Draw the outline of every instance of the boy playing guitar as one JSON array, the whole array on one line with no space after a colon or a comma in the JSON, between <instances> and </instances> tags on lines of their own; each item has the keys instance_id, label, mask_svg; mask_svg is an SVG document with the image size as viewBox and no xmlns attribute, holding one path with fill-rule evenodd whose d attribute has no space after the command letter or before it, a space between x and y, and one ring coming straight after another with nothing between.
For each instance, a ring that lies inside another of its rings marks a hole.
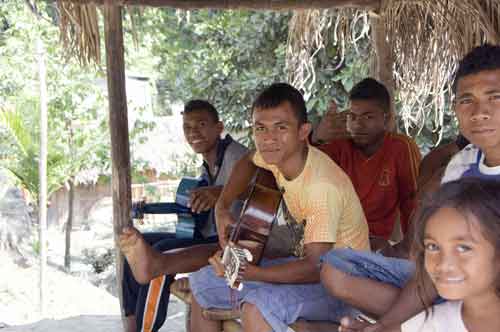
<instances>
[{"instance_id":1,"label":"boy playing guitar","mask_svg":"<svg viewBox=\"0 0 500 332\"><path fill-rule=\"evenodd\" d=\"M261 265L247 265L242 277L246 286L237 295L237 300L242 306L242 324L245 331L284 331L299 317L320 320L332 320L349 313L351 308L328 296L320 284L318 264L321 256L333 247L349 247L362 250L369 250L368 227L359 200L347 175L325 154L308 144L308 136L312 126L308 123L304 99L298 91L288 84L278 83L270 86L258 96L252 108L253 134L257 150L246 155L236 165L216 204L216 220L220 246L224 249L227 245L226 228L235 222L229 211L231 204L247 187L257 167L271 171L283 194L288 210L294 219L304 224L303 257L289 257L270 260L263 259ZM220 277L224 270L219 253L210 259L212 265L190 275L190 282L193 293L191 324L192 331L221 331L220 322L207 320L202 315L202 308L231 308L231 295L225 279Z\"/></svg>"}]
</instances>

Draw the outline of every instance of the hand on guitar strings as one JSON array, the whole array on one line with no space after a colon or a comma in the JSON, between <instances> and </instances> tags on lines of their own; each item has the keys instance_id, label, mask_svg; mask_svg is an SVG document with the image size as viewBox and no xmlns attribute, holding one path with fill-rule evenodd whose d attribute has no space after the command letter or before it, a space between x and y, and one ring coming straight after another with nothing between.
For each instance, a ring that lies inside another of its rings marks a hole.
<instances>
[{"instance_id":1,"label":"hand on guitar strings","mask_svg":"<svg viewBox=\"0 0 500 332\"><path fill-rule=\"evenodd\" d=\"M202 187L191 190L190 195L190 206L191 210L195 213L200 213L200 212L209 210L215 207L218 198L221 191L221 188L217 186L212 186L210 187Z\"/></svg>"}]
</instances>

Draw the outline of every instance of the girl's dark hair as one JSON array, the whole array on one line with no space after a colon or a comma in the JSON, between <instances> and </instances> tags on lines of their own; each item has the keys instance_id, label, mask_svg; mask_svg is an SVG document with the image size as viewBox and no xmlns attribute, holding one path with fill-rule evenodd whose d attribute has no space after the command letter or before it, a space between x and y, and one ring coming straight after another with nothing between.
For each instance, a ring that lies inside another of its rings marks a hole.
<instances>
[{"instance_id":1,"label":"girl's dark hair","mask_svg":"<svg viewBox=\"0 0 500 332\"><path fill-rule=\"evenodd\" d=\"M428 220L440 209L446 207L456 209L467 221L472 222L471 216L474 216L479 222L479 227L483 236L492 244L495 249L495 257L500 258L500 181L493 181L470 177L451 182L445 184L434 194L426 198L418 212L414 223L415 231L415 237L412 246L412 254L416 261L416 277L418 284L418 294L423 304L427 307L431 306L429 294L424 290L429 289L426 281L430 280L425 269L424 258L424 242L425 230ZM497 287L497 296L500 296L500 276L498 276L496 281Z\"/></svg>"}]
</instances>

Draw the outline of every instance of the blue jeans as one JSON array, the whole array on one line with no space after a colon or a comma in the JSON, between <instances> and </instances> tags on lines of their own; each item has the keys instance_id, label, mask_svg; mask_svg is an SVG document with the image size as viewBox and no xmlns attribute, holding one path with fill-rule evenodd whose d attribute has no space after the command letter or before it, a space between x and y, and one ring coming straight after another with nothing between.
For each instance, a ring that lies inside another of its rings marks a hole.
<instances>
[{"instance_id":1,"label":"blue jeans","mask_svg":"<svg viewBox=\"0 0 500 332\"><path fill-rule=\"evenodd\" d=\"M415 264L409 260L389 257L386 257L380 254L367 251L358 251L350 249L333 249L321 257L321 264L328 264L336 269L353 276L367 278L380 282L390 284L401 289L412 278L415 272Z\"/></svg>"},{"instance_id":2,"label":"blue jeans","mask_svg":"<svg viewBox=\"0 0 500 332\"><path fill-rule=\"evenodd\" d=\"M271 327L273 332L288 332L288 326L300 318L311 320L325 320L336 321L345 316L356 316L358 311L341 301L330 296L321 283L299 284L275 284L260 282L244 281L242 291L230 290L225 279L216 276L212 267L208 266L196 272L190 274L189 279L192 293L199 305L203 308L231 309L233 305L241 305L245 303L250 303L256 306L265 320ZM267 259L262 259L261 266L268 266L286 263L298 259L294 257Z\"/></svg>"}]
</instances>

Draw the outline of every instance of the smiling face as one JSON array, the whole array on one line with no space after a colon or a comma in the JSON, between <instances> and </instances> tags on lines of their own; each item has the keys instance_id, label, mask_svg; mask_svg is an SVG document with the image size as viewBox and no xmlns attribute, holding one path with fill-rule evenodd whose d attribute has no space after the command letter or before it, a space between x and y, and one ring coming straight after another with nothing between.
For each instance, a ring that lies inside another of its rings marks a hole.
<instances>
[{"instance_id":1,"label":"smiling face","mask_svg":"<svg viewBox=\"0 0 500 332\"><path fill-rule=\"evenodd\" d=\"M300 125L290 103L284 102L276 107L264 109L258 108L253 111L253 134L256 147L259 152L266 163L277 166L281 170L292 167L302 159L303 146L307 143L307 138L310 131L310 123L305 123Z\"/></svg>"},{"instance_id":2,"label":"smiling face","mask_svg":"<svg viewBox=\"0 0 500 332\"><path fill-rule=\"evenodd\" d=\"M196 153L205 154L212 152L216 149L217 140L222 132L223 126L221 122L217 122L209 112L204 110L195 110L183 114L183 128L185 139L191 147Z\"/></svg>"},{"instance_id":3,"label":"smiling face","mask_svg":"<svg viewBox=\"0 0 500 332\"><path fill-rule=\"evenodd\" d=\"M352 141L357 148L373 153L380 145L385 133L386 123L386 114L382 108L375 100L357 100L355 99L351 101L351 108L348 114L347 121L347 128L351 136Z\"/></svg>"},{"instance_id":4,"label":"smiling face","mask_svg":"<svg viewBox=\"0 0 500 332\"><path fill-rule=\"evenodd\" d=\"M500 271L498 259L495 255L495 250L493 246L483 235L480 229L479 222L474 216L468 214L467 218L454 208L445 207L440 209L428 219L425 230L424 245L425 268L437 289L440 296L449 300L469 300L483 296L487 294L495 293L495 284L497 276Z\"/></svg>"},{"instance_id":5,"label":"smiling face","mask_svg":"<svg viewBox=\"0 0 500 332\"><path fill-rule=\"evenodd\" d=\"M488 155L498 155L500 152L500 69L496 70L486 70L460 78L457 83L456 94L456 98L454 107L459 123L461 133L472 143L480 148L485 154L488 162Z\"/></svg>"}]
</instances>

